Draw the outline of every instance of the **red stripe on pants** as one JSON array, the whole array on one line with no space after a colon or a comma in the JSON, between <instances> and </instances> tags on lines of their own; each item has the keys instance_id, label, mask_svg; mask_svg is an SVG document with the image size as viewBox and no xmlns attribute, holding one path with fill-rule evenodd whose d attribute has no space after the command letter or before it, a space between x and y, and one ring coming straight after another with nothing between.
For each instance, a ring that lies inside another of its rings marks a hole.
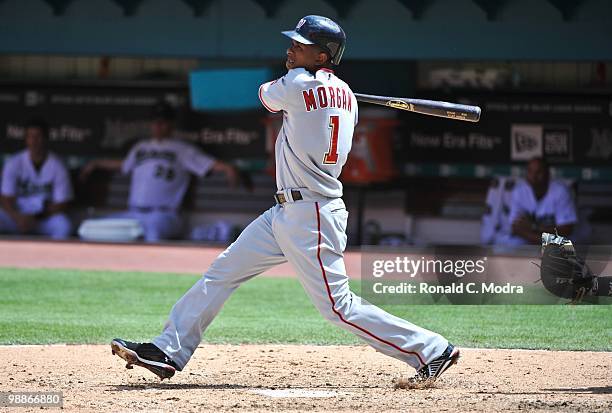
<instances>
[{"instance_id":1,"label":"red stripe on pants","mask_svg":"<svg viewBox=\"0 0 612 413\"><path fill-rule=\"evenodd\" d=\"M405 350L396 345L377 336L363 328L345 319L340 312L337 311L335 307L335 302L332 296L325 270L320 256L321 248L321 231L319 207L318 202L315 202L316 211L317 215L318 235L317 256L325 283L329 299L332 305L332 310L339 318L343 322L365 333L371 337L394 348L403 353L415 355L418 358L422 365L426 364L418 353Z\"/></svg>"}]
</instances>

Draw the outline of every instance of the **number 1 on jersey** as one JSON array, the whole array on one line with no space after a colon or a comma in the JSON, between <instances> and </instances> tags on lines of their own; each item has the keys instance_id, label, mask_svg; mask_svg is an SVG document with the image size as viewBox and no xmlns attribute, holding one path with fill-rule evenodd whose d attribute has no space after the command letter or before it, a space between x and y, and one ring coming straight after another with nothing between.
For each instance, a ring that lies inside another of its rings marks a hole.
<instances>
[{"instance_id":1,"label":"number 1 on jersey","mask_svg":"<svg viewBox=\"0 0 612 413\"><path fill-rule=\"evenodd\" d=\"M339 115L331 115L330 118L329 127L331 130L330 142L329 151L325 154L323 162L325 164L336 164L338 160L338 154L337 150L339 129Z\"/></svg>"}]
</instances>

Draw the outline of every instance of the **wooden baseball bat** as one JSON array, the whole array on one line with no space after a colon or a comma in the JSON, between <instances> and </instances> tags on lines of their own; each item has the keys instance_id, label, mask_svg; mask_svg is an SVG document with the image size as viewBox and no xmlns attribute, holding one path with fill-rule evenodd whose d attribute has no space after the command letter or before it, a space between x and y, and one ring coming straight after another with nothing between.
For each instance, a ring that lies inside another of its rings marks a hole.
<instances>
[{"instance_id":1,"label":"wooden baseball bat","mask_svg":"<svg viewBox=\"0 0 612 413\"><path fill-rule=\"evenodd\" d=\"M388 97L355 93L356 99L361 102L374 104L391 107L397 109L429 115L464 121L475 122L479 121L481 113L481 108L477 106L459 104L440 101L393 97Z\"/></svg>"}]
</instances>

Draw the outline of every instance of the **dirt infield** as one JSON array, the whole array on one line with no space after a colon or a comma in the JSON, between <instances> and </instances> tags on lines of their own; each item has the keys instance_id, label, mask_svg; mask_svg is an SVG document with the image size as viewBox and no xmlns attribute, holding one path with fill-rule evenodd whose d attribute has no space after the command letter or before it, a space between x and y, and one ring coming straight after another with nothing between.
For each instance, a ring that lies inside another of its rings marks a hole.
<instances>
[{"instance_id":1,"label":"dirt infield","mask_svg":"<svg viewBox=\"0 0 612 413\"><path fill-rule=\"evenodd\" d=\"M115 271L143 271L200 274L205 271L224 248L205 246L173 244L158 244L150 245L139 243L92 243L73 241L62 242L45 240L0 240L0 267L31 268L52 268ZM357 278L360 273L360 253L349 252L344 255L348 273ZM265 272L263 276L282 277L293 276L295 272L289 263L284 263Z\"/></svg>"},{"instance_id":2,"label":"dirt infield","mask_svg":"<svg viewBox=\"0 0 612 413\"><path fill-rule=\"evenodd\" d=\"M174 243L170 244L114 243L93 243L73 241L28 240L0 239L0 267L31 268L50 268L113 271L143 271L200 274L205 271L224 248L200 245ZM534 258L515 256L496 256L488 260L490 274L497 272L509 278L503 281L526 281L533 282L539 278L532 262ZM348 276L357 280L362 277L362 254L360 250L345 251L344 260ZM265 271L262 275L269 277L296 277L295 269L289 264L285 263ZM416 254L414 259L419 259L421 254ZM606 271L612 271L612 263Z\"/></svg>"},{"instance_id":3,"label":"dirt infield","mask_svg":"<svg viewBox=\"0 0 612 413\"><path fill-rule=\"evenodd\" d=\"M394 380L413 373L410 368L365 346L231 345L206 345L201 347L185 370L169 381L161 382L148 371L138 368L126 370L121 359L110 355L110 346L56 345L52 346L0 346L0 391L63 391L65 411L329 411L373 412L392 411L496 412L515 411L612 412L612 353L464 349L459 365L448 371L434 388L422 390L394 390ZM72 268L110 270L164 271L200 273L221 250L188 246L156 246L37 242L25 241L0 241L0 266L27 268ZM346 258L349 271L359 274L359 254L349 253ZM288 276L293 272L289 266L281 266L264 275L271 276ZM17 411L41 411L36 407Z\"/></svg>"},{"instance_id":4,"label":"dirt infield","mask_svg":"<svg viewBox=\"0 0 612 413\"><path fill-rule=\"evenodd\" d=\"M254 411L346 411L360 412L403 411L457 411L496 412L515 411L612 412L612 353L464 349L460 363L448 371L433 388L424 390L394 390L393 383L400 375L410 373L409 369L400 362L382 355L365 346L227 345L207 345L200 347L186 369L163 383L146 370L137 367L127 371L121 359L111 355L109 346L0 346L0 391L63 391L65 411L223 411L233 410Z\"/></svg>"}]
</instances>

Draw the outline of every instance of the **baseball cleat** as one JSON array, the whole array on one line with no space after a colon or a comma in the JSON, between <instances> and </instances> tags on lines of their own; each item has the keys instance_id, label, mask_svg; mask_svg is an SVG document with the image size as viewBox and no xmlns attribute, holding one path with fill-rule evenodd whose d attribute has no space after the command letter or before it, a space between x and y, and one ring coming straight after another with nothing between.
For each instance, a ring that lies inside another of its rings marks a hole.
<instances>
[{"instance_id":1,"label":"baseball cleat","mask_svg":"<svg viewBox=\"0 0 612 413\"><path fill-rule=\"evenodd\" d=\"M418 370L416 375L413 377L412 381L418 383L423 383L427 382L432 383L443 373L454 364L456 364L460 356L460 350L449 343L448 347L445 350L440 356Z\"/></svg>"},{"instance_id":2,"label":"baseball cleat","mask_svg":"<svg viewBox=\"0 0 612 413\"><path fill-rule=\"evenodd\" d=\"M116 338L111 343L112 354L117 355L127 362L126 369L132 369L134 364L145 368L157 375L161 380L172 377L179 368L168 356L152 343L135 343Z\"/></svg>"}]
</instances>

